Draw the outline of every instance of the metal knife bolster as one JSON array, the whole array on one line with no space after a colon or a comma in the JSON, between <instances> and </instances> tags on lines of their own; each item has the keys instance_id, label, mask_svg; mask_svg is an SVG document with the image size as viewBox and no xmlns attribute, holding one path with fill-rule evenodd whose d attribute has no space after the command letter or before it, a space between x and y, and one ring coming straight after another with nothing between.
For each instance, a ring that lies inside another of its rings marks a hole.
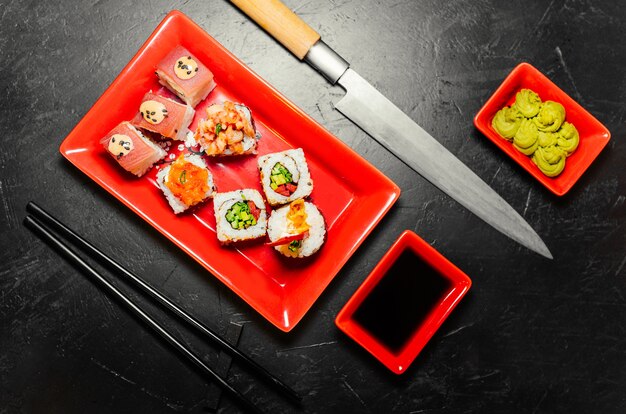
<instances>
[{"instance_id":1,"label":"metal knife bolster","mask_svg":"<svg viewBox=\"0 0 626 414\"><path fill-rule=\"evenodd\" d=\"M349 63L345 60L331 48L320 39L309 49L303 60L306 62L321 74L333 85L339 80L349 67Z\"/></svg>"}]
</instances>

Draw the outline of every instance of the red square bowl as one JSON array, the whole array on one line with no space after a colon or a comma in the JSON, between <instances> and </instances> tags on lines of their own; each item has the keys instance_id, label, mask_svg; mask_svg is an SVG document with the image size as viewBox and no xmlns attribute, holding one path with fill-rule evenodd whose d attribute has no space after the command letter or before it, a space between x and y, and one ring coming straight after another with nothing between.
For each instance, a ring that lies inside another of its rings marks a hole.
<instances>
[{"instance_id":1,"label":"red square bowl","mask_svg":"<svg viewBox=\"0 0 626 414\"><path fill-rule=\"evenodd\" d=\"M468 276L412 231L403 232L339 313L335 321L338 328L356 341L394 373L399 374L404 373L426 344L470 288L472 282Z\"/></svg>"},{"instance_id":2,"label":"red square bowl","mask_svg":"<svg viewBox=\"0 0 626 414\"><path fill-rule=\"evenodd\" d=\"M608 129L593 116L533 66L527 63L520 63L506 78L475 116L474 121L475 126L486 136L553 193L559 196L564 195L576 182L608 143L610 136ZM572 123L579 131L580 141L577 150L567 158L565 168L561 174L553 178L544 175L529 157L516 150L509 141L502 138L493 128L491 124L494 116L503 107L512 105L515 101L516 92L526 88L530 89L537 93L543 101L550 100L561 103L566 111L566 121Z\"/></svg>"}]
</instances>

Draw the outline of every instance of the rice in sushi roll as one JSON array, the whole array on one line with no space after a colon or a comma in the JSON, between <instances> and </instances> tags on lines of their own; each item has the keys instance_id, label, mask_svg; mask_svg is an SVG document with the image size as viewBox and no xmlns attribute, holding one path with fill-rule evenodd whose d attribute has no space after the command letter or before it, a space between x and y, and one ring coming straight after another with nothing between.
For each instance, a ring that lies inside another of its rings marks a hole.
<instances>
[{"instance_id":1,"label":"rice in sushi roll","mask_svg":"<svg viewBox=\"0 0 626 414\"><path fill-rule=\"evenodd\" d=\"M199 121L194 137L196 141L208 156L228 156L256 154L257 142L261 137L256 131L250 109L244 105L227 101L222 104L213 104L206 108L207 118Z\"/></svg>"},{"instance_id":2,"label":"rice in sushi roll","mask_svg":"<svg viewBox=\"0 0 626 414\"><path fill-rule=\"evenodd\" d=\"M314 204L299 199L272 212L268 222L268 236L270 240L269 246L273 246L277 251L285 256L295 258L302 258L310 256L317 252L325 242L326 230L324 218Z\"/></svg>"},{"instance_id":3,"label":"rice in sushi roll","mask_svg":"<svg viewBox=\"0 0 626 414\"><path fill-rule=\"evenodd\" d=\"M209 171L205 162L200 156L193 154L181 154L175 161L166 167L161 169L157 174L157 183L163 192L171 207L176 214L180 213L212 196L215 191L214 181L211 172Z\"/></svg>"},{"instance_id":4,"label":"rice in sushi roll","mask_svg":"<svg viewBox=\"0 0 626 414\"><path fill-rule=\"evenodd\" d=\"M105 136L99 141L105 149L119 164L122 168L139 177L143 175L158 161L164 158L168 154L161 147L147 138L138 130L128 122L122 122L114 128Z\"/></svg>"},{"instance_id":5,"label":"rice in sushi roll","mask_svg":"<svg viewBox=\"0 0 626 414\"><path fill-rule=\"evenodd\" d=\"M265 236L267 227L267 215L264 202L261 195L257 190L251 189L243 189L224 193L217 193L214 197L214 207L216 219L216 229L218 240L224 244L235 242L260 238Z\"/></svg>"},{"instance_id":6,"label":"rice in sushi roll","mask_svg":"<svg viewBox=\"0 0 626 414\"><path fill-rule=\"evenodd\" d=\"M195 111L191 106L183 104L148 91L144 96L138 112L130 122L135 126L161 135L164 137L176 140L184 140L188 131L188 128L194 116Z\"/></svg>"},{"instance_id":7,"label":"rice in sushi roll","mask_svg":"<svg viewBox=\"0 0 626 414\"><path fill-rule=\"evenodd\" d=\"M184 102L193 108L209 94L216 86L212 72L208 68L186 49L181 46L177 46L157 65L155 73L159 79L159 83L167 88L174 93Z\"/></svg>"},{"instance_id":8,"label":"rice in sushi roll","mask_svg":"<svg viewBox=\"0 0 626 414\"><path fill-rule=\"evenodd\" d=\"M271 153L258 158L258 164L262 187L267 199L268 203L273 206L285 204L301 198L305 198L309 196L313 189L313 184L303 150L299 148L297 149L292 149L277 153Z\"/></svg>"}]
</instances>

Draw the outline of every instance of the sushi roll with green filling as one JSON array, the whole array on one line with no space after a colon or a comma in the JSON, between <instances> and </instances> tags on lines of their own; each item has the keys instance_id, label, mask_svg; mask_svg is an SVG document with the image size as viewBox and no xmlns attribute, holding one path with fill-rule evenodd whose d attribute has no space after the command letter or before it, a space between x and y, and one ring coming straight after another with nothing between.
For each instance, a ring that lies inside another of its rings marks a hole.
<instances>
[{"instance_id":1,"label":"sushi roll with green filling","mask_svg":"<svg viewBox=\"0 0 626 414\"><path fill-rule=\"evenodd\" d=\"M309 196L313 189L313 184L303 150L299 148L276 153L268 154L258 158L258 164L262 187L268 202L271 206L275 206L289 203L295 200L305 198Z\"/></svg>"},{"instance_id":2,"label":"sushi roll with green filling","mask_svg":"<svg viewBox=\"0 0 626 414\"><path fill-rule=\"evenodd\" d=\"M265 210L265 205L261 195L258 191L251 189L243 189L224 193L219 193L214 196L214 207L216 219L216 230L218 239L221 243L226 244L233 242L256 239L265 236L267 227L267 214Z\"/></svg>"},{"instance_id":3,"label":"sushi roll with green filling","mask_svg":"<svg viewBox=\"0 0 626 414\"><path fill-rule=\"evenodd\" d=\"M324 218L314 204L299 199L272 212L268 222L268 236L270 240L269 246L274 247L276 251L288 257L297 258L302 258L310 256L317 252L324 243L326 235L326 230Z\"/></svg>"}]
</instances>

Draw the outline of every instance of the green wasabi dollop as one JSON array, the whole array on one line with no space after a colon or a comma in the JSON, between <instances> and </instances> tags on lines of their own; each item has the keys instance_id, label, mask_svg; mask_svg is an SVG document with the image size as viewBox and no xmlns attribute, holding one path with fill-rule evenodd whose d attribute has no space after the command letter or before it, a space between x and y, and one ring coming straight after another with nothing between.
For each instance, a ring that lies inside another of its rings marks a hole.
<instances>
[{"instance_id":1,"label":"green wasabi dollop","mask_svg":"<svg viewBox=\"0 0 626 414\"><path fill-rule=\"evenodd\" d=\"M564 170L566 156L564 151L555 146L545 147L538 147L532 157L533 161L544 174L549 177L554 177L559 175Z\"/></svg>"},{"instance_id":2,"label":"green wasabi dollop","mask_svg":"<svg viewBox=\"0 0 626 414\"><path fill-rule=\"evenodd\" d=\"M536 125L530 119L523 119L513 139L513 146L520 152L526 155L532 155L538 146L538 138L539 132Z\"/></svg>"},{"instance_id":3,"label":"green wasabi dollop","mask_svg":"<svg viewBox=\"0 0 626 414\"><path fill-rule=\"evenodd\" d=\"M541 106L541 100L538 94L533 91L529 89L522 89L516 94L516 98L515 102L513 106L518 109L521 114L527 118L531 118L535 116L539 113Z\"/></svg>"},{"instance_id":4,"label":"green wasabi dollop","mask_svg":"<svg viewBox=\"0 0 626 414\"><path fill-rule=\"evenodd\" d=\"M517 109L509 107L504 107L496 113L492 121L493 128L504 138L508 140L512 140L520 125L523 117L521 113Z\"/></svg>"},{"instance_id":5,"label":"green wasabi dollop","mask_svg":"<svg viewBox=\"0 0 626 414\"><path fill-rule=\"evenodd\" d=\"M561 126L565 119L565 110L562 104L552 101L547 101L542 104L537 116L533 119L540 131L549 132L556 132Z\"/></svg>"},{"instance_id":6,"label":"green wasabi dollop","mask_svg":"<svg viewBox=\"0 0 626 414\"><path fill-rule=\"evenodd\" d=\"M549 132L544 132L542 131L538 133L538 145L545 148L546 147L552 146L556 145L558 136L557 133Z\"/></svg>"},{"instance_id":7,"label":"green wasabi dollop","mask_svg":"<svg viewBox=\"0 0 626 414\"><path fill-rule=\"evenodd\" d=\"M578 147L580 138L577 129L570 123L565 121L566 112L562 104L552 101L542 102L538 94L530 89L520 89L515 96L515 101L510 107L506 106L496 113L492 121L492 127L502 138L512 141L513 147L521 153L531 157L542 173L549 177L557 177L564 169L566 160Z\"/></svg>"},{"instance_id":8,"label":"green wasabi dollop","mask_svg":"<svg viewBox=\"0 0 626 414\"><path fill-rule=\"evenodd\" d=\"M576 128L571 123L565 122L563 124L557 133L558 138L556 143L558 147L565 152L567 156L571 155L577 148L579 143L579 134Z\"/></svg>"}]
</instances>

